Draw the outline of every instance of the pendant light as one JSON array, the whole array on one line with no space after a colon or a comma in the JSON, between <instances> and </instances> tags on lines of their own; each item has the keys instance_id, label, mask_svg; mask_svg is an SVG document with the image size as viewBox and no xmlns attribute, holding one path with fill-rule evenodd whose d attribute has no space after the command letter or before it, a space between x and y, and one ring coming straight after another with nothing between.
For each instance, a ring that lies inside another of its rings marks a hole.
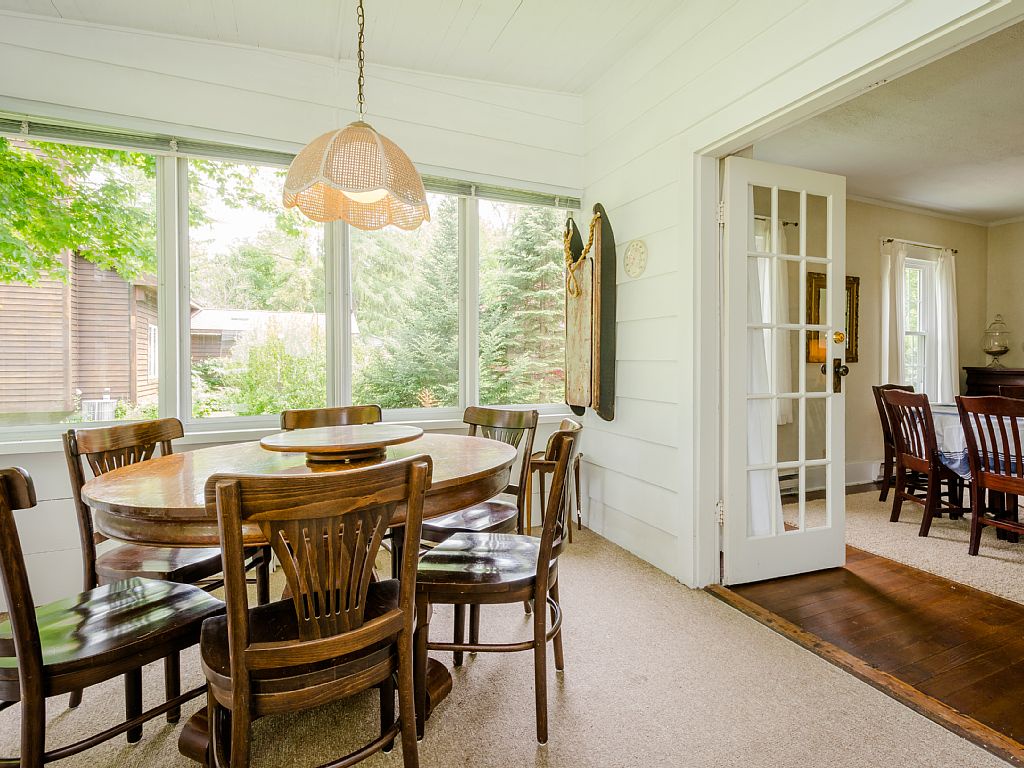
<instances>
[{"instance_id":1,"label":"pendant light","mask_svg":"<svg viewBox=\"0 0 1024 768\"><path fill-rule=\"evenodd\" d=\"M330 131L313 140L292 161L285 181L283 199L285 208L298 207L308 218L321 222L342 220L359 229L373 230L392 225L411 231L431 219L421 176L406 154L393 142L365 122L364 75L364 34L365 18L362 0L358 0L357 10L358 30L358 120L341 129Z\"/></svg>"}]
</instances>

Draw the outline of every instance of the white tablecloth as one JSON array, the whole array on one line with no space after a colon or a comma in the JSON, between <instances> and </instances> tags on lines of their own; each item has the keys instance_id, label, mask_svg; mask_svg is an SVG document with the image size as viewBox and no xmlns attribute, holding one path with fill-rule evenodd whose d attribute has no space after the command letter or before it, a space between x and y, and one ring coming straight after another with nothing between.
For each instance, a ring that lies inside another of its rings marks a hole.
<instances>
[{"instance_id":1,"label":"white tablecloth","mask_svg":"<svg viewBox=\"0 0 1024 768\"><path fill-rule=\"evenodd\" d=\"M970 479L970 473L965 436L956 404L933 404L932 409L937 445L942 463L966 479Z\"/></svg>"}]
</instances>

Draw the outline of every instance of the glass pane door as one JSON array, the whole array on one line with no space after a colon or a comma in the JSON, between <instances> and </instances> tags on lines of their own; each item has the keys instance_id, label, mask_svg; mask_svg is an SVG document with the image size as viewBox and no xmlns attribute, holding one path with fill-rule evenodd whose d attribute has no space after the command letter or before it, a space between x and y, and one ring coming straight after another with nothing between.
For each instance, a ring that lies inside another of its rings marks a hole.
<instances>
[{"instance_id":1,"label":"glass pane door","mask_svg":"<svg viewBox=\"0 0 1024 768\"><path fill-rule=\"evenodd\" d=\"M845 349L844 180L839 177L730 157L726 162L726 322L725 409L726 413L725 578L731 584L838 565L843 562L843 434L841 388L835 385L833 371L842 368Z\"/></svg>"}]
</instances>

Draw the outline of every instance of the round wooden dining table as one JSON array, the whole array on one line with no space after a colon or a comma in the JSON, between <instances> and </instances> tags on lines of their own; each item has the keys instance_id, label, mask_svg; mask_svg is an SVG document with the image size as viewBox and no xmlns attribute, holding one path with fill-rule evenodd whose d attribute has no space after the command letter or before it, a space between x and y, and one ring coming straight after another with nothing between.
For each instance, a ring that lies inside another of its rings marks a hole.
<instances>
[{"instance_id":1,"label":"round wooden dining table","mask_svg":"<svg viewBox=\"0 0 1024 768\"><path fill-rule=\"evenodd\" d=\"M87 481L82 490L83 499L94 510L96 528L110 538L132 543L159 546L188 547L219 546L218 522L205 486L210 476L223 473L248 474L298 475L327 471L346 471L345 465L309 466L303 453L284 453L268 451L257 442L244 442L180 452L121 467ZM433 460L432 481L424 500L424 519L436 517L486 500L505 490L517 451L512 446L488 438L432 433L426 433L413 441L387 447L387 461L426 453ZM266 541L256 526L242 528L245 545L266 545ZM397 510L391 526L404 525L404 509Z\"/></svg>"}]
</instances>

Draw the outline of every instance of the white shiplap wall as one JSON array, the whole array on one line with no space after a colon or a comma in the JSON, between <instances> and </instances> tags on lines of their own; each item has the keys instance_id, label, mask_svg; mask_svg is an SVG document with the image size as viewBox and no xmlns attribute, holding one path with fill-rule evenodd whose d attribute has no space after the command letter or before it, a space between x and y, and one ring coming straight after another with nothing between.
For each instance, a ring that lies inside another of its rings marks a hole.
<instances>
[{"instance_id":1,"label":"white shiplap wall","mask_svg":"<svg viewBox=\"0 0 1024 768\"><path fill-rule=\"evenodd\" d=\"M857 92L1024 12L1023 4L974 0L870 0L841 4L831 0L683 2L641 46L619 61L585 93L585 206L602 201L615 231L620 260L618 329L617 418L609 424L589 414L585 418L591 527L694 587L717 580L718 554L715 502L719 495L718 330L717 234L702 232L695 211L702 188L715 190L715 166L696 157L714 145L717 156L741 149L754 134L762 135ZM621 274L622 248L633 238L645 238L650 252L647 273L634 282ZM909 57L893 63L891 53L903 49Z\"/></svg>"},{"instance_id":2,"label":"white shiplap wall","mask_svg":"<svg viewBox=\"0 0 1024 768\"><path fill-rule=\"evenodd\" d=\"M67 22L0 12L0 109L18 109L44 115L75 115L103 125L132 128L161 127L163 132L294 152L318 134L354 119L355 74L350 62L336 63L325 58ZM453 173L465 178L499 179L542 190L578 192L582 182L581 130L583 101L577 96L375 66L368 64L366 91L369 121L405 149L423 169Z\"/></svg>"}]
</instances>

